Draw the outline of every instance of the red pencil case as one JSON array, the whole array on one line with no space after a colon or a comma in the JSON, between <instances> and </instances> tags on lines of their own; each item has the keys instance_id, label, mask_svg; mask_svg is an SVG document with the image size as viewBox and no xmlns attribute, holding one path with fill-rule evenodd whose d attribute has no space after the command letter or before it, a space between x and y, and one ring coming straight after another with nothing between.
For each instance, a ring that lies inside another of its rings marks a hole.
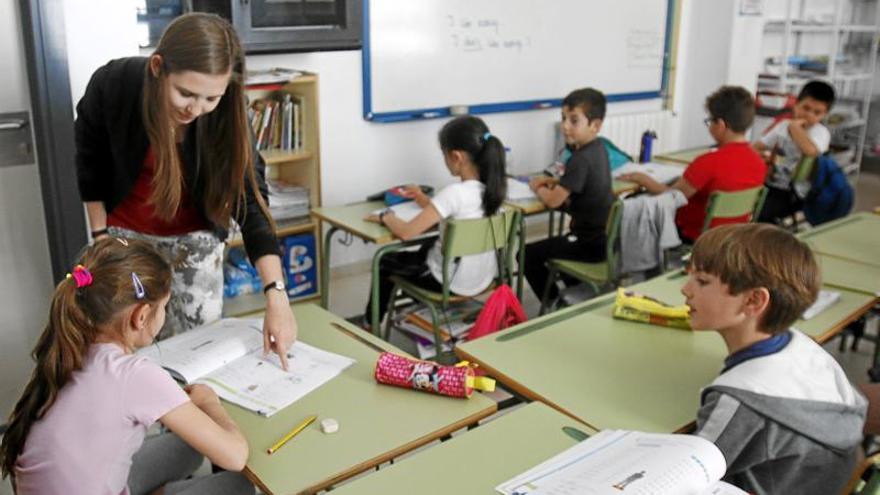
<instances>
[{"instance_id":1,"label":"red pencil case","mask_svg":"<svg viewBox=\"0 0 880 495\"><path fill-rule=\"evenodd\" d=\"M467 362L463 362L453 366L445 366L434 362L416 360L383 351L377 361L375 369L375 380L380 383L419 390L454 397L469 398L475 389L479 390L492 391L495 387L495 381L490 378L475 375L474 367Z\"/></svg>"}]
</instances>

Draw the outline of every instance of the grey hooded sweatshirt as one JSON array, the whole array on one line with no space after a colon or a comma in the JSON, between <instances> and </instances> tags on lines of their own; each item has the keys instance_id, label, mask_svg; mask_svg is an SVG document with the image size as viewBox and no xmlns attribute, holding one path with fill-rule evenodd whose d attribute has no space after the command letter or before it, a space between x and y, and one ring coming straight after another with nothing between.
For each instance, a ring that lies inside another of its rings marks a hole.
<instances>
[{"instance_id":1,"label":"grey hooded sweatshirt","mask_svg":"<svg viewBox=\"0 0 880 495\"><path fill-rule=\"evenodd\" d=\"M793 328L792 337L784 347L772 353L745 360L727 369L708 387L703 390L697 422L697 434L715 443L726 457L727 471L724 480L756 495L794 494L805 495L828 495L841 493L854 469L858 458L867 402L852 386L837 362L813 340Z\"/></svg>"}]
</instances>

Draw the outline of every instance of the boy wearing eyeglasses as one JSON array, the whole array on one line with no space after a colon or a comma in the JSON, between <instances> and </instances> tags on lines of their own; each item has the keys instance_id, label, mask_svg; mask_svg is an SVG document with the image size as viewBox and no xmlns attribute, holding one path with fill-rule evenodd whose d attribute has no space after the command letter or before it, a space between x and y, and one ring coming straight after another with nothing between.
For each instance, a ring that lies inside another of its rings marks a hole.
<instances>
[{"instance_id":1,"label":"boy wearing eyeglasses","mask_svg":"<svg viewBox=\"0 0 880 495\"><path fill-rule=\"evenodd\" d=\"M651 194L660 194L671 188L680 190L688 199L688 203L677 210L676 222L682 241L692 244L702 232L709 196L715 191L733 192L760 186L765 182L766 166L760 155L752 148L745 134L754 121L755 109L753 97L746 89L736 86L723 86L707 97L705 105L709 117L704 120L712 137L718 144L718 148L696 158L685 170L681 178L670 186L660 183L644 173L623 174L620 179L637 183ZM742 223L750 221L749 215L741 217L715 219L709 227L729 223Z\"/></svg>"}]
</instances>

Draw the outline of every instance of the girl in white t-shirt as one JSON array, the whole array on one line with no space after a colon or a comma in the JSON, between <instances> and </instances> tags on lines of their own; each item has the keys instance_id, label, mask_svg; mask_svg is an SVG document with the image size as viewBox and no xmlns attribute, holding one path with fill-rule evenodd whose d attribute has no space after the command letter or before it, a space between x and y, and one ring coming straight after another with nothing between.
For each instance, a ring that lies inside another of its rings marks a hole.
<instances>
[{"instance_id":1,"label":"girl in white t-shirt","mask_svg":"<svg viewBox=\"0 0 880 495\"><path fill-rule=\"evenodd\" d=\"M48 322L33 352L37 367L13 411L0 446L0 467L3 477L10 475L19 495L43 493L133 495L153 493L164 488L164 494L227 493L253 493L253 488L240 473L225 472L185 481L207 456L216 466L233 471L242 471L248 456L248 444L211 389L200 384L182 389L158 365L132 353L138 348L150 345L165 321L165 306L170 298L171 272L169 264L145 241L103 238L86 248L73 272L58 284L53 295ZM147 429L157 420L171 431L144 439Z\"/></svg>"},{"instance_id":2,"label":"girl in white t-shirt","mask_svg":"<svg viewBox=\"0 0 880 495\"><path fill-rule=\"evenodd\" d=\"M439 142L447 168L459 181L443 188L432 198L423 194L420 188L413 186L407 188L423 211L409 222L396 217L393 211L387 210L378 215L372 215L366 219L385 225L398 239L407 240L416 237L448 218L459 219L470 219L493 215L497 213L506 195L505 154L502 142L492 134L482 119L472 116L461 116L450 121L439 131ZM379 297L380 321L385 314L393 286L390 280L391 275L404 276L426 289L441 291L442 271L441 238L432 243L430 238L416 251L400 251L384 256L380 263ZM497 274L497 261L493 252L462 257L450 266L450 289L453 293L464 296L478 295L489 286ZM369 316L372 301L368 300L365 314Z\"/></svg>"}]
</instances>

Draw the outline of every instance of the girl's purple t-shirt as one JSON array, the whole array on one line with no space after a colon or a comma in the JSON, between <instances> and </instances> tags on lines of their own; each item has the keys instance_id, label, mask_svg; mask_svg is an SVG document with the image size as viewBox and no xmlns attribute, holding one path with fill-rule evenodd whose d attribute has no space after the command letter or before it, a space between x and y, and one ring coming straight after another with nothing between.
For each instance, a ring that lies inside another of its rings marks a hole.
<instances>
[{"instance_id":1,"label":"girl's purple t-shirt","mask_svg":"<svg viewBox=\"0 0 880 495\"><path fill-rule=\"evenodd\" d=\"M116 344L103 343L91 345L82 369L73 373L71 380L61 389L56 400L44 417L34 423L29 433L22 453L16 461L15 470L18 495L51 493L119 495L128 493L127 482L133 455L142 445L147 429L163 415L189 401L188 396L170 376L156 364L141 356L127 354Z\"/></svg>"}]
</instances>

